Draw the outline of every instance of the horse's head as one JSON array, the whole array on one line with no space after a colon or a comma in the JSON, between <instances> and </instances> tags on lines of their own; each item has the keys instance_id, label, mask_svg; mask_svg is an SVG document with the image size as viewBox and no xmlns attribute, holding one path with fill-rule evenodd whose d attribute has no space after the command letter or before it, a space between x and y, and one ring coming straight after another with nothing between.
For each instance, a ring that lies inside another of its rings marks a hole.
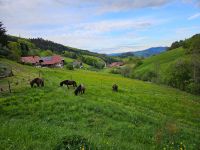
<instances>
[{"instance_id":1,"label":"horse's head","mask_svg":"<svg viewBox=\"0 0 200 150\"><path fill-rule=\"evenodd\" d=\"M33 88L33 83L34 85L33 81L30 81L31 88L32 86Z\"/></svg>"},{"instance_id":2,"label":"horse's head","mask_svg":"<svg viewBox=\"0 0 200 150\"><path fill-rule=\"evenodd\" d=\"M74 86L77 87L77 84L74 80Z\"/></svg>"},{"instance_id":3,"label":"horse's head","mask_svg":"<svg viewBox=\"0 0 200 150\"><path fill-rule=\"evenodd\" d=\"M78 92L77 88L74 92L74 93L77 97L78 94Z\"/></svg>"}]
</instances>

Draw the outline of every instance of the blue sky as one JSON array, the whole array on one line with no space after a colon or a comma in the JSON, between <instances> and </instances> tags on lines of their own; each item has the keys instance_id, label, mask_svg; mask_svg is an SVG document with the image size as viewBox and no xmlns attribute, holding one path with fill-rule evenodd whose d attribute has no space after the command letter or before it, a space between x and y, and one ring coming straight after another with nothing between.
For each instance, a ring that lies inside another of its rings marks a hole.
<instances>
[{"instance_id":1,"label":"blue sky","mask_svg":"<svg viewBox=\"0 0 200 150\"><path fill-rule=\"evenodd\" d=\"M188 38L193 35L200 32L200 0L0 0L0 21L2 21L10 34L23 37L32 38L40 37L66 45L78 48L85 49L101 53L113 53L120 52L135 51L158 46L170 46L171 43L177 40Z\"/></svg>"}]
</instances>

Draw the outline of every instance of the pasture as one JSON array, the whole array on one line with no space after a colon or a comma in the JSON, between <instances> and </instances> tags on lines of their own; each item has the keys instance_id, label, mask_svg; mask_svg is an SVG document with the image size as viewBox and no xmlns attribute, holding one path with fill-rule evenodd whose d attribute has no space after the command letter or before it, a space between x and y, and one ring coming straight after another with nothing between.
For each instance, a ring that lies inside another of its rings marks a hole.
<instances>
[{"instance_id":1,"label":"pasture","mask_svg":"<svg viewBox=\"0 0 200 150\"><path fill-rule=\"evenodd\" d=\"M13 67L13 72L15 76L0 80L1 85L7 84L7 79L14 82L17 80L23 81L18 85L12 85L13 89L13 93L4 92L0 94L0 149L16 149L20 150L31 149L60 149L67 146L63 144L67 142L71 149L77 149L69 144L71 139L75 138L83 141L79 148L86 149L88 144L91 149L116 150L124 150L163 149L199 149L200 145L200 97L186 93L176 89L161 85L125 78L104 72L95 72L83 70L77 70L71 71L64 69L35 68L18 64L8 60L2 59L0 62L6 63ZM60 87L59 82L68 79L72 79L85 85L87 91L82 95L74 96L74 90L72 86L68 90L66 86ZM38 88L30 88L29 82L29 78L38 77L40 71L40 77L44 78L45 86ZM115 82L119 87L119 92L112 92L112 86Z\"/></svg>"}]
</instances>

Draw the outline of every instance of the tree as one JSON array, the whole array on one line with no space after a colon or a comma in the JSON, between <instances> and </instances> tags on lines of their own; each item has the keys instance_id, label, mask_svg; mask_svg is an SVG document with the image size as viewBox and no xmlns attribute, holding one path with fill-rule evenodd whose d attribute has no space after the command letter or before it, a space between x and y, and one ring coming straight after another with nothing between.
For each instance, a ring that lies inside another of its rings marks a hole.
<instances>
[{"instance_id":1,"label":"tree","mask_svg":"<svg viewBox=\"0 0 200 150\"><path fill-rule=\"evenodd\" d=\"M186 90L185 89L191 78L191 64L190 62L186 60L181 59L179 60L174 63L170 65L167 71L167 83L172 86L178 88L182 90Z\"/></svg>"},{"instance_id":2,"label":"tree","mask_svg":"<svg viewBox=\"0 0 200 150\"><path fill-rule=\"evenodd\" d=\"M11 53L10 54L8 57L13 60L17 60L18 61L19 60L21 55L20 44L16 42L9 42L8 44L8 48L9 48Z\"/></svg>"},{"instance_id":3,"label":"tree","mask_svg":"<svg viewBox=\"0 0 200 150\"><path fill-rule=\"evenodd\" d=\"M168 50L170 50L178 48L182 46L183 46L184 41L180 40L180 41L173 42L171 46L171 47L168 48Z\"/></svg>"},{"instance_id":4,"label":"tree","mask_svg":"<svg viewBox=\"0 0 200 150\"><path fill-rule=\"evenodd\" d=\"M7 39L6 30L4 26L3 28L3 24L1 21L0 23L0 44L2 47L7 45Z\"/></svg>"}]
</instances>

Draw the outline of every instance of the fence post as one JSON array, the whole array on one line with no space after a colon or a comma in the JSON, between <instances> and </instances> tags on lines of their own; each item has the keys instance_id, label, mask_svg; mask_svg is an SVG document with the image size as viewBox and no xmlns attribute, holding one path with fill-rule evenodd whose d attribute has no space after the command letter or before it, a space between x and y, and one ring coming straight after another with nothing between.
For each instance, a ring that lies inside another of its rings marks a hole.
<instances>
[{"instance_id":1,"label":"fence post","mask_svg":"<svg viewBox=\"0 0 200 150\"><path fill-rule=\"evenodd\" d=\"M8 81L8 86L10 94L11 92L11 90L10 81Z\"/></svg>"},{"instance_id":2,"label":"fence post","mask_svg":"<svg viewBox=\"0 0 200 150\"><path fill-rule=\"evenodd\" d=\"M72 81L72 74L70 77Z\"/></svg>"}]
</instances>

